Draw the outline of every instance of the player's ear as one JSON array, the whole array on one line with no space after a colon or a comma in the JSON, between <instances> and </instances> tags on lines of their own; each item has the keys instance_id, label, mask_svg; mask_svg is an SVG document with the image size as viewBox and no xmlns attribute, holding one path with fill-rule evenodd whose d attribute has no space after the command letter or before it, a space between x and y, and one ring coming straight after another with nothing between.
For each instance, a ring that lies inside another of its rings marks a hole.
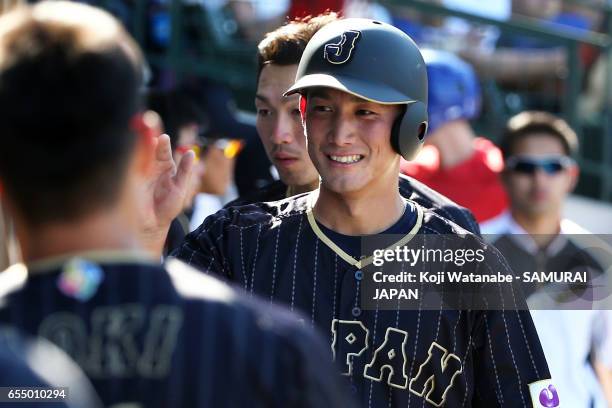
<instances>
[{"instance_id":1,"label":"player's ear","mask_svg":"<svg viewBox=\"0 0 612 408\"><path fill-rule=\"evenodd\" d=\"M302 123L304 123L306 118L306 111L307 99L305 94L300 94L299 99L299 107L301 118Z\"/></svg>"},{"instance_id":2,"label":"player's ear","mask_svg":"<svg viewBox=\"0 0 612 408\"><path fill-rule=\"evenodd\" d=\"M134 158L134 165L137 172L141 174L148 174L152 169L154 164L156 149L162 130L162 123L158 114L150 110L138 113L131 119L130 127L135 136L135 145L133 150Z\"/></svg>"}]
</instances>

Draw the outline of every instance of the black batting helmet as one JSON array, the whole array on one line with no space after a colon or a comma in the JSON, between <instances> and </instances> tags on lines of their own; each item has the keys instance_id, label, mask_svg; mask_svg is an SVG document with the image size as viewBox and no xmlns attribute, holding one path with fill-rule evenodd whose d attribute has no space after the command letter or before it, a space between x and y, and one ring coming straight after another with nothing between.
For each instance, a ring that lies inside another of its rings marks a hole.
<instances>
[{"instance_id":1,"label":"black batting helmet","mask_svg":"<svg viewBox=\"0 0 612 408\"><path fill-rule=\"evenodd\" d=\"M318 31L309 42L300 60L295 83L285 94L303 93L309 87L327 87L337 89L376 103L383 104L405 105L405 110L396 122L391 135L391 142L395 150L407 160L412 159L420 149L427 129L427 70L422 56L417 46L410 37L398 29L388 24L367 19L350 18L336 21L328 24Z\"/></svg>"}]
</instances>

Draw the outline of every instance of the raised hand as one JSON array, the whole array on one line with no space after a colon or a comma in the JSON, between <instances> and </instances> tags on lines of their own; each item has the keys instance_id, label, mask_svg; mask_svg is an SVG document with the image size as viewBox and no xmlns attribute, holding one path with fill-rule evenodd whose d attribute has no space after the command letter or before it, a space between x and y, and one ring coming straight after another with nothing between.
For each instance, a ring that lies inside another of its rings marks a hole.
<instances>
[{"instance_id":1,"label":"raised hand","mask_svg":"<svg viewBox=\"0 0 612 408\"><path fill-rule=\"evenodd\" d=\"M151 138L155 151L154 163L149 175L144 182L139 193L141 202L141 234L142 242L145 248L161 256L164 244L171 221L182 211L189 182L194 162L194 152L188 152L182 156L178 166L174 161L169 137L165 134L160 134L161 123L158 116L152 112L148 112L143 115L143 126L139 131L151 132L146 136Z\"/></svg>"}]
</instances>

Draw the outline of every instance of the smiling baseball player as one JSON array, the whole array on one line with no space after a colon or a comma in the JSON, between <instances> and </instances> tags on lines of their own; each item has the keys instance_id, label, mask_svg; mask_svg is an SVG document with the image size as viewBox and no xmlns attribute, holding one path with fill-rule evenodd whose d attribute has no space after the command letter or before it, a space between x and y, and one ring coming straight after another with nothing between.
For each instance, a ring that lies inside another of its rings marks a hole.
<instances>
[{"instance_id":1,"label":"smiling baseball player","mask_svg":"<svg viewBox=\"0 0 612 408\"><path fill-rule=\"evenodd\" d=\"M258 75L255 103L257 114L256 125L258 134L270 160L278 171L279 179L253 192L228 203L225 207L238 206L259 202L276 201L297 194L317 189L319 182L319 176L308 154L299 108L299 94L283 97L283 93L293 84L301 56L308 42L319 29L339 18L335 13L328 13L317 16L292 21L267 34L258 46ZM479 234L479 227L471 212L413 178L400 174L399 185L400 194L450 220L471 232Z\"/></svg>"},{"instance_id":2,"label":"smiling baseball player","mask_svg":"<svg viewBox=\"0 0 612 408\"><path fill-rule=\"evenodd\" d=\"M422 56L413 41L399 30L379 22L361 19L348 19L330 23L315 34L306 47L298 69L295 83L286 94L300 93L300 110L308 143L308 153L322 180L317 190L280 201L225 209L208 218L199 229L189 235L174 256L240 284L248 291L307 314L310 324L328 332L336 360L350 380L355 394L364 406L470 407L550 407L559 406L559 393L555 390L529 312L511 309L505 310L389 310L361 308L363 269L372 262L372 253L362 253L361 241L364 236L401 235L400 240L391 246L402 245L418 235L436 236L447 235L462 236L479 243L479 239L455 224L400 196L398 189L399 156L411 159L422 143L427 127L427 75ZM505 270L505 263L496 251L478 243L486 253L487 265L491 270Z\"/></svg>"}]
</instances>

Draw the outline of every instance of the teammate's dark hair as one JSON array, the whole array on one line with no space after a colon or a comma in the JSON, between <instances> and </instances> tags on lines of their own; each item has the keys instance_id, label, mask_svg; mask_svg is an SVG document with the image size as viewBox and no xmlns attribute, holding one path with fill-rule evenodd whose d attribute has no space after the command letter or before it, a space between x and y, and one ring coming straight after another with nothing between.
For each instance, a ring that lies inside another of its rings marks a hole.
<instances>
[{"instance_id":1,"label":"teammate's dark hair","mask_svg":"<svg viewBox=\"0 0 612 408\"><path fill-rule=\"evenodd\" d=\"M165 91L154 90L149 93L147 100L148 108L158 113L162 120L165 132L169 135L173 151L178 146L180 128L187 125L195 123L201 125L203 124L205 115L193 98L192 98L185 92L179 90Z\"/></svg>"},{"instance_id":2,"label":"teammate's dark hair","mask_svg":"<svg viewBox=\"0 0 612 408\"><path fill-rule=\"evenodd\" d=\"M333 12L328 12L315 16L309 16L293 20L273 31L266 34L264 38L258 45L258 79L261 72L266 64L289 65L298 64L307 44L315 33L322 27L331 22L336 21L339 17L337 13Z\"/></svg>"},{"instance_id":3,"label":"teammate's dark hair","mask_svg":"<svg viewBox=\"0 0 612 408\"><path fill-rule=\"evenodd\" d=\"M512 156L517 142L527 137L533 136L535 134L544 134L556 138L562 144L566 155L573 156L577 153L578 147L578 139L576 134L566 121L550 113L541 111L525 111L516 115L509 119L499 144L504 158Z\"/></svg>"},{"instance_id":4,"label":"teammate's dark hair","mask_svg":"<svg viewBox=\"0 0 612 408\"><path fill-rule=\"evenodd\" d=\"M58 1L22 7L0 18L0 178L15 205L30 224L37 225L51 221L70 220L116 202L136 137L130 129L130 120L140 108L143 62L139 49L118 22L106 12L83 4Z\"/></svg>"}]
</instances>

